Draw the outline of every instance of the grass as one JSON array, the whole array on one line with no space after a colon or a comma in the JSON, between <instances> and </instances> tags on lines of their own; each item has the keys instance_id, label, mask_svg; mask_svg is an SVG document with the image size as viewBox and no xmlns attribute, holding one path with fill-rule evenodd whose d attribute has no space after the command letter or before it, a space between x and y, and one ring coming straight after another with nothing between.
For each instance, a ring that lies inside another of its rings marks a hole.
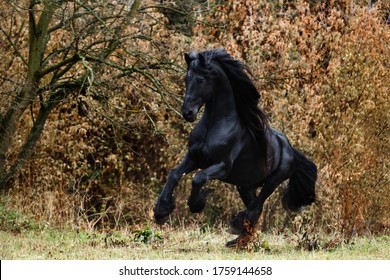
<instances>
[{"instance_id":1,"label":"grass","mask_svg":"<svg viewBox=\"0 0 390 280\"><path fill-rule=\"evenodd\" d=\"M179 229L167 227L159 233L163 238L163 242L157 241L147 243L134 241L134 234L123 231L117 231L108 233L90 232L79 232L71 230L61 230L50 228L42 228L38 230L27 230L17 233L0 230L0 259L127 259L131 260L140 259L268 259L272 260L301 259L390 259L390 240L388 236L365 238L366 237L356 238L352 244L342 244L331 250L321 250L309 251L302 249L297 249L296 245L289 243L283 236L271 235L262 235L262 239L268 242L270 250L241 250L225 248L224 244L231 236L220 229L215 229L204 231L200 231L195 228L189 229Z\"/></svg>"},{"instance_id":2,"label":"grass","mask_svg":"<svg viewBox=\"0 0 390 280\"><path fill-rule=\"evenodd\" d=\"M256 235L254 242L246 249L229 249L224 246L225 242L233 238L224 228L214 228L194 226L189 228L165 226L161 228L151 226L140 228L136 231L123 230L104 232L94 230L88 231L81 231L68 229L61 229L45 224L38 223L30 218L0 206L0 259L7 259L93 259L126 259L130 260L147 259L208 259L256 259L279 260L310 260L319 259L323 260L366 259L390 259L390 236L370 237L357 237L347 244L339 241L335 246L319 246L314 250L298 249L299 242L289 236L266 234ZM326 240L333 240L328 236Z\"/></svg>"}]
</instances>

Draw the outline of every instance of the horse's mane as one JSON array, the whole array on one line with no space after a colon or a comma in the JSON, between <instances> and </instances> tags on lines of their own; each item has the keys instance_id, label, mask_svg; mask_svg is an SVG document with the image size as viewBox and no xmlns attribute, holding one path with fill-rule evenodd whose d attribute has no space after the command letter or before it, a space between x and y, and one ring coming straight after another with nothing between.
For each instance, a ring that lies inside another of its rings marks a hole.
<instances>
[{"instance_id":1,"label":"horse's mane","mask_svg":"<svg viewBox=\"0 0 390 280\"><path fill-rule=\"evenodd\" d=\"M216 63L220 66L227 76L232 87L238 113L240 118L253 134L257 141L260 150L265 156L264 166L268 169L268 143L265 132L269 127L268 119L266 115L258 106L260 99L260 95L248 74L252 75L248 67L240 61L233 58L223 49L213 49L204 51L197 53L192 51L189 55L192 61L189 67L193 70L202 73L215 74L213 67L213 63ZM202 63L198 62L203 59Z\"/></svg>"}]
</instances>

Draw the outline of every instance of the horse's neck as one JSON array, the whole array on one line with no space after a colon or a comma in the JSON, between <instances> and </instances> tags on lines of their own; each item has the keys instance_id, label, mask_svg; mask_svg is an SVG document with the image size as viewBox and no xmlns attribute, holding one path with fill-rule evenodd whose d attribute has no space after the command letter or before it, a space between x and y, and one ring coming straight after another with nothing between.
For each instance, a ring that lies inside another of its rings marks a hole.
<instances>
[{"instance_id":1,"label":"horse's neck","mask_svg":"<svg viewBox=\"0 0 390 280\"><path fill-rule=\"evenodd\" d=\"M226 123L230 123L234 122L238 120L238 116L234 98L232 90L229 82L225 83L220 83L216 90L212 99L208 101L205 105L205 113L207 117L207 126L213 126L221 124L226 125Z\"/></svg>"}]
</instances>

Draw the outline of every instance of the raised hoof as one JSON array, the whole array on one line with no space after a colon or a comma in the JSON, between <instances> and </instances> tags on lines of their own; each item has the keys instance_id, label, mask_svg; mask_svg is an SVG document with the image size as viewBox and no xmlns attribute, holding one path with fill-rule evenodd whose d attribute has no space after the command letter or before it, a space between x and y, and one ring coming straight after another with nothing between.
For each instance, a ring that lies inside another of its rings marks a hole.
<instances>
[{"instance_id":1,"label":"raised hoof","mask_svg":"<svg viewBox=\"0 0 390 280\"><path fill-rule=\"evenodd\" d=\"M191 213L201 213L205 207L206 203L207 196L212 192L212 190L204 189L203 191L202 189L197 197L190 196L187 203L190 209Z\"/></svg>"},{"instance_id":2,"label":"raised hoof","mask_svg":"<svg viewBox=\"0 0 390 280\"><path fill-rule=\"evenodd\" d=\"M191 197L190 197L187 204L189 206L191 213L198 213L202 212L206 205L205 198L199 198L195 199Z\"/></svg>"},{"instance_id":3,"label":"raised hoof","mask_svg":"<svg viewBox=\"0 0 390 280\"><path fill-rule=\"evenodd\" d=\"M157 224L162 225L167 222L169 218L169 213L168 215L159 217L155 216L155 220Z\"/></svg>"},{"instance_id":4,"label":"raised hoof","mask_svg":"<svg viewBox=\"0 0 390 280\"><path fill-rule=\"evenodd\" d=\"M205 203L198 203L200 204L193 205L189 205L190 209L190 212L193 213L201 213L205 207Z\"/></svg>"},{"instance_id":5,"label":"raised hoof","mask_svg":"<svg viewBox=\"0 0 390 280\"><path fill-rule=\"evenodd\" d=\"M174 210L176 206L175 205L174 199L173 198L169 200L158 199L158 200L154 209L154 217L157 224L161 225L168 221L169 217L169 216Z\"/></svg>"}]
</instances>

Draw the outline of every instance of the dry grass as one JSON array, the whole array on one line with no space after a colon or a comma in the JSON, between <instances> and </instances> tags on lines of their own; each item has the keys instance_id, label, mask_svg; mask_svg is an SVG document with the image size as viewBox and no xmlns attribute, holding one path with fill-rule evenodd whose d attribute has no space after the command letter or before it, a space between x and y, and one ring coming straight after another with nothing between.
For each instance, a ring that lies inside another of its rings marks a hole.
<instances>
[{"instance_id":1,"label":"dry grass","mask_svg":"<svg viewBox=\"0 0 390 280\"><path fill-rule=\"evenodd\" d=\"M39 222L28 216L4 206L4 200L0 205L0 259L93 259L127 259L131 260L148 259L196 259L200 260L209 259L266 259L271 260L320 259L390 259L390 236L355 237L346 242L339 236L328 236L323 234L299 233L286 232L278 234L256 234L244 249L233 249L225 247L225 243L234 237L226 232L225 226L211 228L208 226L195 223L191 226L173 226L167 225L160 227L155 225L133 228L106 231L73 229L69 226L61 229L45 222Z\"/></svg>"},{"instance_id":2,"label":"dry grass","mask_svg":"<svg viewBox=\"0 0 390 280\"><path fill-rule=\"evenodd\" d=\"M365 238L356 238L349 244L341 243L331 249L320 249L312 251L297 248L296 244L284 236L263 234L257 241L266 241L268 250L255 246L249 250L225 248L224 243L232 237L222 229L218 229L178 228L164 227L159 233L163 238L163 242L153 241L149 243L135 242L133 233L125 231L118 231L103 233L95 231L87 232L81 232L70 230L60 230L48 227L42 227L35 229L27 229L20 232L0 231L0 259L127 259L131 260L140 259L267 259L271 260L306 259L390 259L390 240L388 236Z\"/></svg>"}]
</instances>

